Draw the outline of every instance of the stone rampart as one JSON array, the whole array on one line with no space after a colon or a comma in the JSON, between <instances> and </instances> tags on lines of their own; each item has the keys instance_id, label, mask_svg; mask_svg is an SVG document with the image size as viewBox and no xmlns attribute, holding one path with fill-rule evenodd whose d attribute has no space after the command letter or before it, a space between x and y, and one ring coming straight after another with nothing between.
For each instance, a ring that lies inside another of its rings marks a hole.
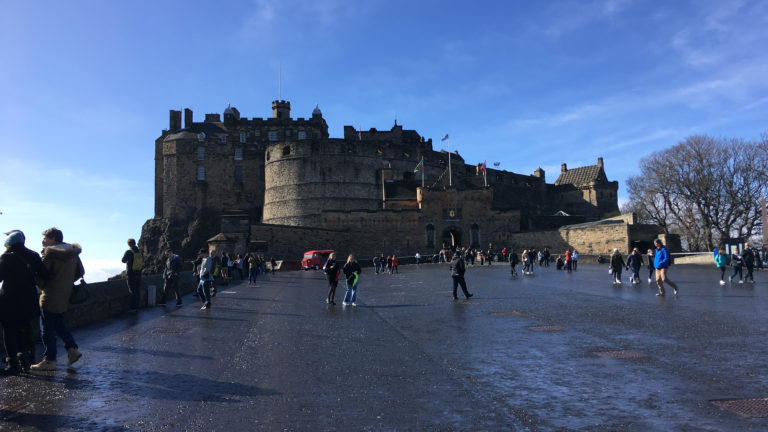
<instances>
[{"instance_id":1,"label":"stone rampart","mask_svg":"<svg viewBox=\"0 0 768 432\"><path fill-rule=\"evenodd\" d=\"M125 279L102 282L87 284L89 296L87 301L78 305L70 305L69 310L65 316L66 323L71 328L81 327L126 313L129 309L130 299ZM147 307L147 299L148 287L154 284L156 294L155 305L159 302L162 294L163 282L161 275L142 276L140 307ZM182 295L190 294L196 288L195 280L191 271L181 273L180 286Z\"/></svg>"}]
</instances>

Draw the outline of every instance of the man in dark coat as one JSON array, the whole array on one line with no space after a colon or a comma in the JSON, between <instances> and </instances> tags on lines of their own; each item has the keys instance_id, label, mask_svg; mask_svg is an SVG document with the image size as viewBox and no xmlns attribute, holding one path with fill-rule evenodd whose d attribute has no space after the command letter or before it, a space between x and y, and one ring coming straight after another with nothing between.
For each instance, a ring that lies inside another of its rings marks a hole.
<instances>
[{"instance_id":1,"label":"man in dark coat","mask_svg":"<svg viewBox=\"0 0 768 432\"><path fill-rule=\"evenodd\" d=\"M126 278L130 296L130 311L135 312L138 310L140 297L141 275L141 265L138 260L133 260L137 256L143 263L143 258L140 251L137 246L135 239L130 238L127 242L129 248L124 254L121 261L126 264ZM137 265L133 266L135 262Z\"/></svg>"},{"instance_id":2,"label":"man in dark coat","mask_svg":"<svg viewBox=\"0 0 768 432\"><path fill-rule=\"evenodd\" d=\"M177 307L181 307L182 303L181 295L179 287L179 282L180 274L183 269L183 261L178 255L174 254L172 250L168 249L165 253L166 259L166 264L163 276L164 284L163 293L163 297L158 306L165 306L167 300L171 293L173 293L175 297Z\"/></svg>"},{"instance_id":3,"label":"man in dark coat","mask_svg":"<svg viewBox=\"0 0 768 432\"><path fill-rule=\"evenodd\" d=\"M457 288L460 284L464 294L467 299L474 295L468 292L466 282L464 278L466 267L463 256L466 250L461 250L457 250L453 256L450 265L451 274L453 281L453 296L454 300L458 300L457 293Z\"/></svg>"},{"instance_id":4,"label":"man in dark coat","mask_svg":"<svg viewBox=\"0 0 768 432\"><path fill-rule=\"evenodd\" d=\"M6 251L0 257L0 280L3 284L0 290L0 324L4 333L4 340L7 356L6 360L7 366L0 371L1 375L15 375L23 370L28 371L34 355L34 342L31 338L29 329L31 321L38 319L40 314L35 278L43 280L47 279L48 273L38 254L24 247L25 237L21 231L10 231L4 243Z\"/></svg>"},{"instance_id":5,"label":"man in dark coat","mask_svg":"<svg viewBox=\"0 0 768 432\"><path fill-rule=\"evenodd\" d=\"M754 279L753 274L755 263L755 255L753 249L750 248L748 243L744 242L744 249L741 255L747 270L747 274L744 280L748 282L754 283Z\"/></svg>"}]
</instances>

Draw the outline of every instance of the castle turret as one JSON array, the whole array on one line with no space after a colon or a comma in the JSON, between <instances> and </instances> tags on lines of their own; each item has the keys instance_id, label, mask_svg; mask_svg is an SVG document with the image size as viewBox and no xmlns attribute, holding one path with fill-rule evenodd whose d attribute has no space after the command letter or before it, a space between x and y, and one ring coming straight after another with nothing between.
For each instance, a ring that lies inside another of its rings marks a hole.
<instances>
[{"instance_id":1,"label":"castle turret","mask_svg":"<svg viewBox=\"0 0 768 432\"><path fill-rule=\"evenodd\" d=\"M240 115L239 111L235 108L228 105L228 106L224 111L224 122L225 124L229 124L233 123L238 120L239 120L240 116Z\"/></svg>"},{"instance_id":2,"label":"castle turret","mask_svg":"<svg viewBox=\"0 0 768 432\"><path fill-rule=\"evenodd\" d=\"M276 100L272 102L273 118L282 119L290 119L290 102L282 100Z\"/></svg>"}]
</instances>

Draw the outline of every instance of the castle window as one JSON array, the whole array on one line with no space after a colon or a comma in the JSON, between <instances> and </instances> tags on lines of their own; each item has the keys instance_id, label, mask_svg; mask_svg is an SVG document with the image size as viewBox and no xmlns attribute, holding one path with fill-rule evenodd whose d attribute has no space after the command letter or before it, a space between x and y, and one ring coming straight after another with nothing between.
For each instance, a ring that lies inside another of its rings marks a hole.
<instances>
[{"instance_id":1,"label":"castle window","mask_svg":"<svg viewBox=\"0 0 768 432\"><path fill-rule=\"evenodd\" d=\"M298 134L298 139L301 140L305 140L307 136L306 133L306 131L299 131Z\"/></svg>"},{"instance_id":2,"label":"castle window","mask_svg":"<svg viewBox=\"0 0 768 432\"><path fill-rule=\"evenodd\" d=\"M480 244L479 239L479 226L475 223L473 223L471 227L471 247L479 247Z\"/></svg>"},{"instance_id":3,"label":"castle window","mask_svg":"<svg viewBox=\"0 0 768 432\"><path fill-rule=\"evenodd\" d=\"M205 160L205 147L201 147L203 146L197 148L197 160Z\"/></svg>"},{"instance_id":4,"label":"castle window","mask_svg":"<svg viewBox=\"0 0 768 432\"><path fill-rule=\"evenodd\" d=\"M203 132L202 132L197 135L199 143L200 142L204 142L206 138L206 134Z\"/></svg>"},{"instance_id":5,"label":"castle window","mask_svg":"<svg viewBox=\"0 0 768 432\"><path fill-rule=\"evenodd\" d=\"M220 137L220 140L222 144L226 144L227 142L227 136L225 135Z\"/></svg>"},{"instance_id":6,"label":"castle window","mask_svg":"<svg viewBox=\"0 0 768 432\"><path fill-rule=\"evenodd\" d=\"M501 174L497 174L496 177L497 182L502 183L503 183L503 176Z\"/></svg>"},{"instance_id":7,"label":"castle window","mask_svg":"<svg viewBox=\"0 0 768 432\"><path fill-rule=\"evenodd\" d=\"M287 156L290 155L290 148L291 147L287 146L283 148L282 153L283 156Z\"/></svg>"},{"instance_id":8,"label":"castle window","mask_svg":"<svg viewBox=\"0 0 768 432\"><path fill-rule=\"evenodd\" d=\"M240 135L240 143L245 143L246 141L246 134L245 132L241 132Z\"/></svg>"},{"instance_id":9,"label":"castle window","mask_svg":"<svg viewBox=\"0 0 768 432\"><path fill-rule=\"evenodd\" d=\"M427 244L426 247L430 248L434 248L434 227L432 224L428 224L426 228L426 240Z\"/></svg>"},{"instance_id":10,"label":"castle window","mask_svg":"<svg viewBox=\"0 0 768 432\"><path fill-rule=\"evenodd\" d=\"M288 137L292 136L291 135L291 130L289 129L288 128L285 132L285 136Z\"/></svg>"},{"instance_id":11,"label":"castle window","mask_svg":"<svg viewBox=\"0 0 768 432\"><path fill-rule=\"evenodd\" d=\"M207 179L206 178L205 167L201 166L198 166L197 169L197 180L203 181Z\"/></svg>"},{"instance_id":12,"label":"castle window","mask_svg":"<svg viewBox=\"0 0 768 432\"><path fill-rule=\"evenodd\" d=\"M238 183L243 181L243 173L242 166L235 166L234 174L234 178L235 182L239 182Z\"/></svg>"},{"instance_id":13,"label":"castle window","mask_svg":"<svg viewBox=\"0 0 768 432\"><path fill-rule=\"evenodd\" d=\"M268 136L269 141L276 141L278 140L278 136L277 131L269 131Z\"/></svg>"},{"instance_id":14,"label":"castle window","mask_svg":"<svg viewBox=\"0 0 768 432\"><path fill-rule=\"evenodd\" d=\"M243 149L241 148L237 148L235 149L234 160L238 161L242 161L243 159Z\"/></svg>"}]
</instances>

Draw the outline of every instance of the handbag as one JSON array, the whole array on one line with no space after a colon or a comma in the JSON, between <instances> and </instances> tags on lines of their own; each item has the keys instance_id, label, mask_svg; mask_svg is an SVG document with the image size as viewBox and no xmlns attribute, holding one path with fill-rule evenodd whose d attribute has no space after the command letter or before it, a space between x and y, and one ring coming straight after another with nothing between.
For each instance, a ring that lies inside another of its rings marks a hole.
<instances>
[{"instance_id":1,"label":"handbag","mask_svg":"<svg viewBox=\"0 0 768 432\"><path fill-rule=\"evenodd\" d=\"M609 267L608 272L608 274L613 274L613 269Z\"/></svg>"},{"instance_id":2,"label":"handbag","mask_svg":"<svg viewBox=\"0 0 768 432\"><path fill-rule=\"evenodd\" d=\"M72 291L69 300L69 304L81 304L87 301L89 297L89 293L87 287L87 283L81 277L80 284L73 284Z\"/></svg>"}]
</instances>

